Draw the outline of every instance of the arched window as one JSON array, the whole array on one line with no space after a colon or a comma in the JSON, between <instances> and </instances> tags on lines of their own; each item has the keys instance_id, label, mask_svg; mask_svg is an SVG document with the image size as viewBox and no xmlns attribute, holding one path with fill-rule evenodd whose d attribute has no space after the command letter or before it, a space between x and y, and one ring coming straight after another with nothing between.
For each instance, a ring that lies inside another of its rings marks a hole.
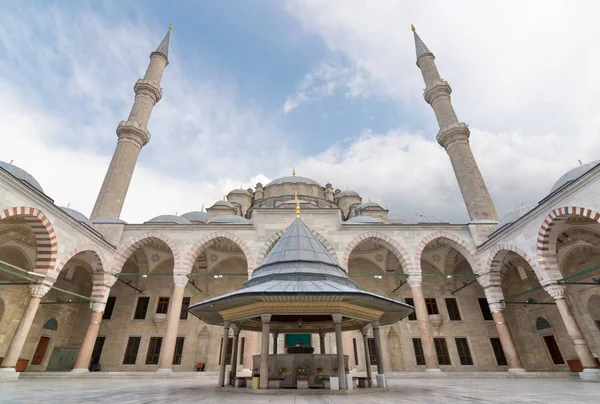
<instances>
[{"instance_id":1,"label":"arched window","mask_svg":"<svg viewBox=\"0 0 600 404\"><path fill-rule=\"evenodd\" d=\"M551 328L551 326L549 322L544 318L542 317L538 317L536 320L536 330L540 331L542 330Z\"/></svg>"},{"instance_id":2,"label":"arched window","mask_svg":"<svg viewBox=\"0 0 600 404\"><path fill-rule=\"evenodd\" d=\"M52 330L56 331L58 327L58 322L55 318L51 318L44 324L43 328L45 329Z\"/></svg>"}]
</instances>

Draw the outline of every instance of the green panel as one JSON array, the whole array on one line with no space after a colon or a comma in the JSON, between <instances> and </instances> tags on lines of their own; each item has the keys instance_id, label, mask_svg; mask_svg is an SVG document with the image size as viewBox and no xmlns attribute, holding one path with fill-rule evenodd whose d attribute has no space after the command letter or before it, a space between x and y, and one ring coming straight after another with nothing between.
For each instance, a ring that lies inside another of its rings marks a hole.
<instances>
[{"instance_id":1,"label":"green panel","mask_svg":"<svg viewBox=\"0 0 600 404\"><path fill-rule=\"evenodd\" d=\"M309 334L286 334L285 337L285 345L289 347L290 346L296 346L300 343L300 346L309 347L311 346L311 335Z\"/></svg>"},{"instance_id":2,"label":"green panel","mask_svg":"<svg viewBox=\"0 0 600 404\"><path fill-rule=\"evenodd\" d=\"M79 350L80 349L74 348L55 348L49 361L46 370L49 371L70 371L73 367L75 363Z\"/></svg>"}]
</instances>

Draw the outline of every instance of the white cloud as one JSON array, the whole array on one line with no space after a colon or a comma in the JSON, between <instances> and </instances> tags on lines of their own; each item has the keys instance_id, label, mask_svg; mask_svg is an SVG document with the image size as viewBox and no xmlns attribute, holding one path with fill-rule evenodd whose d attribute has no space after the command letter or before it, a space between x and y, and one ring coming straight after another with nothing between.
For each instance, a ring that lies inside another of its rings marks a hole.
<instances>
[{"instance_id":1,"label":"white cloud","mask_svg":"<svg viewBox=\"0 0 600 404\"><path fill-rule=\"evenodd\" d=\"M288 0L286 9L301 22L307 33L320 35L332 53L344 55L348 67L364 73L361 88L368 88L371 95L385 97L398 103L405 113L427 123L423 129L428 133L425 139L419 136L400 136L401 128L359 140L348 146L348 152L336 153L338 146L306 162L320 168L314 172L338 173L336 181L352 181L351 185L382 197L381 202L403 212L419 209L419 213L432 214L455 220L464 220L466 215L448 158L433 138L437 127L432 111L422 98L423 81L415 62L414 42L409 27L413 22L424 41L436 56L436 62L443 78L449 81L454 90L453 102L460 119L470 124L472 148L493 198L501 215L525 202L536 202L547 194L553 182L565 171L577 165L577 160L589 161L598 158L600 119L597 112L600 108L600 55L594 51L600 30L595 17L600 14L600 3L593 1L572 3L564 1L496 2L464 1L460 2L336 1L309 2Z\"/></svg>"}]
</instances>

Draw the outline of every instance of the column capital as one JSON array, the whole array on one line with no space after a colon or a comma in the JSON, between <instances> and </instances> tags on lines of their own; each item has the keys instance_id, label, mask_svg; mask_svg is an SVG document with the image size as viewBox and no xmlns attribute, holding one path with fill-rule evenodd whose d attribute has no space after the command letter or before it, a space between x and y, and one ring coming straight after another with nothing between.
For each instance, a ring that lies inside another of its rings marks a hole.
<instances>
[{"instance_id":1,"label":"column capital","mask_svg":"<svg viewBox=\"0 0 600 404\"><path fill-rule=\"evenodd\" d=\"M371 322L371 327L374 329L378 329L380 326L379 321L377 320Z\"/></svg>"},{"instance_id":2,"label":"column capital","mask_svg":"<svg viewBox=\"0 0 600 404\"><path fill-rule=\"evenodd\" d=\"M494 302L492 303L488 303L489 308L492 313L497 313L502 312L505 308L505 303L501 302Z\"/></svg>"},{"instance_id":3,"label":"column capital","mask_svg":"<svg viewBox=\"0 0 600 404\"><path fill-rule=\"evenodd\" d=\"M225 320L223 324L223 326L225 329L229 329L231 326L231 321L227 320Z\"/></svg>"},{"instance_id":4,"label":"column capital","mask_svg":"<svg viewBox=\"0 0 600 404\"><path fill-rule=\"evenodd\" d=\"M411 271L406 279L407 282L411 288L414 287L420 287L422 283L422 275L421 271Z\"/></svg>"},{"instance_id":5,"label":"column capital","mask_svg":"<svg viewBox=\"0 0 600 404\"><path fill-rule=\"evenodd\" d=\"M184 274L175 274L173 278L175 287L176 286L186 286L189 280L189 278Z\"/></svg>"},{"instance_id":6,"label":"column capital","mask_svg":"<svg viewBox=\"0 0 600 404\"><path fill-rule=\"evenodd\" d=\"M99 301L95 301L90 303L90 307L93 313L94 312L104 312L106 304L106 302Z\"/></svg>"},{"instance_id":7,"label":"column capital","mask_svg":"<svg viewBox=\"0 0 600 404\"><path fill-rule=\"evenodd\" d=\"M341 324L342 320L342 314L332 314L332 318L334 323L337 324Z\"/></svg>"},{"instance_id":8,"label":"column capital","mask_svg":"<svg viewBox=\"0 0 600 404\"><path fill-rule=\"evenodd\" d=\"M555 283L554 284L550 284L546 285L543 286L547 293L548 293L556 300L565 298L565 291L563 286L559 284Z\"/></svg>"},{"instance_id":9,"label":"column capital","mask_svg":"<svg viewBox=\"0 0 600 404\"><path fill-rule=\"evenodd\" d=\"M271 319L272 315L270 314L262 314L261 317L261 321L264 323L269 323Z\"/></svg>"},{"instance_id":10,"label":"column capital","mask_svg":"<svg viewBox=\"0 0 600 404\"><path fill-rule=\"evenodd\" d=\"M45 282L43 283L30 285L30 292L32 297L40 298L41 299L51 288L52 286L53 285Z\"/></svg>"},{"instance_id":11,"label":"column capital","mask_svg":"<svg viewBox=\"0 0 600 404\"><path fill-rule=\"evenodd\" d=\"M231 328L233 331L234 337L238 337L241 331L241 329L237 324L233 324L232 323Z\"/></svg>"}]
</instances>

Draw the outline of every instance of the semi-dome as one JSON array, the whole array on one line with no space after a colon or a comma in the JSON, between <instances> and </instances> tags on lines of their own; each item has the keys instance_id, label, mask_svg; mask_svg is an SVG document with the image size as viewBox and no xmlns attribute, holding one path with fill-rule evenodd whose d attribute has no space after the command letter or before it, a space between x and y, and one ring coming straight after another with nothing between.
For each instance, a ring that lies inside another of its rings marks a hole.
<instances>
[{"instance_id":1,"label":"semi-dome","mask_svg":"<svg viewBox=\"0 0 600 404\"><path fill-rule=\"evenodd\" d=\"M597 160L584 164L583 164L568 171L557 180L551 189L550 193L552 193L563 186L577 179L593 168L600 163L600 160Z\"/></svg>"},{"instance_id":2,"label":"semi-dome","mask_svg":"<svg viewBox=\"0 0 600 404\"><path fill-rule=\"evenodd\" d=\"M235 189L229 192L229 194L241 194L245 195L252 196L252 193L248 190L243 189L239 188L241 189Z\"/></svg>"},{"instance_id":3,"label":"semi-dome","mask_svg":"<svg viewBox=\"0 0 600 404\"><path fill-rule=\"evenodd\" d=\"M66 207L59 206L60 209L64 211L72 217L78 221L83 223L91 227L93 227L92 223L86 216L79 212L73 209Z\"/></svg>"},{"instance_id":4,"label":"semi-dome","mask_svg":"<svg viewBox=\"0 0 600 404\"><path fill-rule=\"evenodd\" d=\"M272 181L265 186L266 187L273 185L278 185L287 183L300 184L317 185L315 186L323 187L319 183L311 179L305 177L292 175L294 176L288 176L279 178Z\"/></svg>"},{"instance_id":5,"label":"semi-dome","mask_svg":"<svg viewBox=\"0 0 600 404\"><path fill-rule=\"evenodd\" d=\"M181 217L186 219L192 222L195 222L206 223L207 219L207 214L206 212L196 211L192 211L181 215Z\"/></svg>"},{"instance_id":6,"label":"semi-dome","mask_svg":"<svg viewBox=\"0 0 600 404\"><path fill-rule=\"evenodd\" d=\"M15 177L22 181L26 182L41 192L44 192L40 184L34 177L24 170L14 165L1 161L0 162L0 168L1 168L7 171Z\"/></svg>"},{"instance_id":7,"label":"semi-dome","mask_svg":"<svg viewBox=\"0 0 600 404\"><path fill-rule=\"evenodd\" d=\"M381 219L369 216L356 216L349 219L344 223L349 224L366 224L379 223L383 223Z\"/></svg>"},{"instance_id":8,"label":"semi-dome","mask_svg":"<svg viewBox=\"0 0 600 404\"><path fill-rule=\"evenodd\" d=\"M350 190L345 190L340 193L340 197L360 197L358 193L354 191Z\"/></svg>"},{"instance_id":9,"label":"semi-dome","mask_svg":"<svg viewBox=\"0 0 600 404\"><path fill-rule=\"evenodd\" d=\"M220 200L216 202L215 203L212 207L226 207L228 208L235 209L235 206L231 203L225 200Z\"/></svg>"},{"instance_id":10,"label":"semi-dome","mask_svg":"<svg viewBox=\"0 0 600 404\"><path fill-rule=\"evenodd\" d=\"M210 221L211 224L215 223L228 224L247 224L251 223L250 220L240 216L230 215L221 215L223 216L218 216L214 218Z\"/></svg>"},{"instance_id":11,"label":"semi-dome","mask_svg":"<svg viewBox=\"0 0 600 404\"><path fill-rule=\"evenodd\" d=\"M403 222L403 224L445 224L449 223L449 222L438 219L434 217L420 215L416 215L411 218Z\"/></svg>"},{"instance_id":12,"label":"semi-dome","mask_svg":"<svg viewBox=\"0 0 600 404\"><path fill-rule=\"evenodd\" d=\"M538 205L532 204L528 205L523 205L516 209L510 212L503 216L498 224L497 229L499 229L517 220L523 216Z\"/></svg>"},{"instance_id":13,"label":"semi-dome","mask_svg":"<svg viewBox=\"0 0 600 404\"><path fill-rule=\"evenodd\" d=\"M183 217L174 215L161 215L151 219L147 222L145 223L154 223L175 224L191 224L193 223L189 220Z\"/></svg>"}]
</instances>

